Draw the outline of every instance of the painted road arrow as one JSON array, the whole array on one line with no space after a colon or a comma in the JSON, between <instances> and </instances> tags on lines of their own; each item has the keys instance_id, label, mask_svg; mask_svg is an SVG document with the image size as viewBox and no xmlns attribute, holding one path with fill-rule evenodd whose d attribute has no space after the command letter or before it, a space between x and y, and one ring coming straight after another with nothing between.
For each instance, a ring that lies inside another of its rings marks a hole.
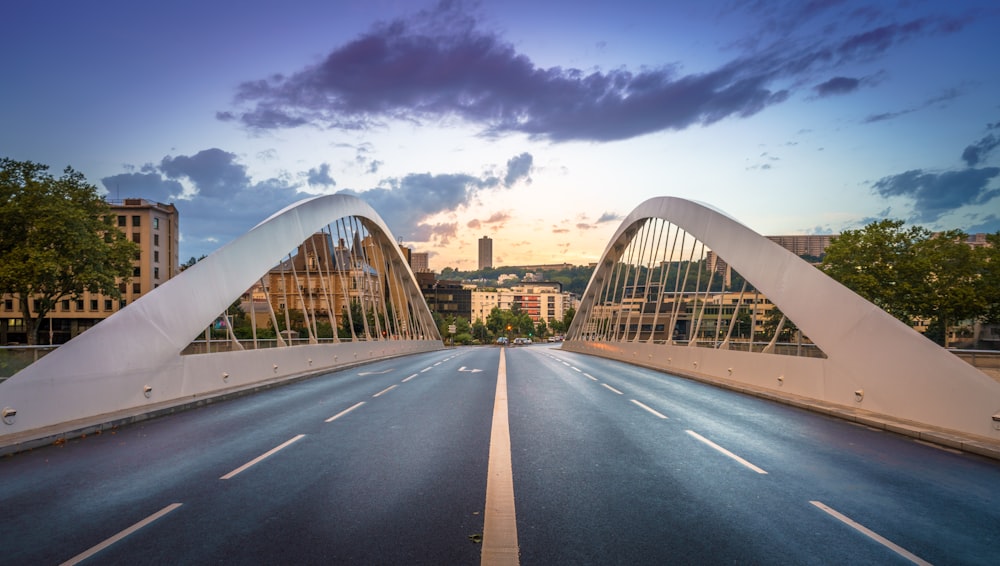
<instances>
[{"instance_id":1,"label":"painted road arrow","mask_svg":"<svg viewBox=\"0 0 1000 566\"><path fill-rule=\"evenodd\" d=\"M467 372L474 373L483 371L484 370L478 369L473 369L475 368L470 369L466 369L466 366L461 366L458 371L461 372Z\"/></svg>"}]
</instances>

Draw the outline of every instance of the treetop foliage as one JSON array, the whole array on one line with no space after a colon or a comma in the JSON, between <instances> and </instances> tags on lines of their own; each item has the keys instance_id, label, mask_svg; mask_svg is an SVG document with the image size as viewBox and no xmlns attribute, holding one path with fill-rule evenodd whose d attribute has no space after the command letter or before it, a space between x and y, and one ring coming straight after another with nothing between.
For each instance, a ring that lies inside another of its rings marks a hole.
<instances>
[{"instance_id":1,"label":"treetop foliage","mask_svg":"<svg viewBox=\"0 0 1000 566\"><path fill-rule=\"evenodd\" d=\"M23 315L29 344L33 345L38 322L63 298L78 298L85 292L100 293L112 298L119 298L118 283L131 275L132 263L138 248L117 226L109 205L83 175L68 166L58 179L50 174L45 164L1 158L0 163L0 292L15 295Z\"/></svg>"}]
</instances>

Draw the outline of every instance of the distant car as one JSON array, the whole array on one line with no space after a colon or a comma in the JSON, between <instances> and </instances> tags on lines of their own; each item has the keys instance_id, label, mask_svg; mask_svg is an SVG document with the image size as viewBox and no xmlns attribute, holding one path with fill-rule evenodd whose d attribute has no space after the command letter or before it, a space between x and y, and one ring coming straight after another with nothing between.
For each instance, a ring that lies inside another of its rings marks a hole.
<instances>
[{"instance_id":1,"label":"distant car","mask_svg":"<svg viewBox=\"0 0 1000 566\"><path fill-rule=\"evenodd\" d=\"M524 338L519 337L514 339L513 345L523 345L527 343L525 338Z\"/></svg>"},{"instance_id":2,"label":"distant car","mask_svg":"<svg viewBox=\"0 0 1000 566\"><path fill-rule=\"evenodd\" d=\"M509 340L505 337L499 337L496 341L497 346L498 345L507 345L508 341Z\"/></svg>"}]
</instances>

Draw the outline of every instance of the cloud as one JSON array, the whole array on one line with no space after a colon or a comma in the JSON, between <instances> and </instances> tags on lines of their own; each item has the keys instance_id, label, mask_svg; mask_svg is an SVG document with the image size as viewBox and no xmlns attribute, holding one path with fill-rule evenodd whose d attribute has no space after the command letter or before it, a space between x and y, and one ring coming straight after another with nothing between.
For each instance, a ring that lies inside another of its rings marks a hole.
<instances>
[{"instance_id":1,"label":"cloud","mask_svg":"<svg viewBox=\"0 0 1000 566\"><path fill-rule=\"evenodd\" d=\"M421 12L409 19L377 24L371 30L330 52L322 61L287 75L280 74L241 83L235 96L238 110L217 113L220 120L237 120L251 129L287 128L310 124L316 127L352 130L374 128L396 119L415 123L457 118L479 127L485 136L519 133L555 141L584 140L604 142L752 116L789 98L787 83L856 60L870 61L896 45L923 35L953 33L965 23L942 17L887 24L844 37L813 36L784 40L744 55L709 71L681 74L671 63L635 70L586 71L574 68L540 67L497 34L481 30L461 2L443 1L431 10ZM807 18L826 8L825 2L809 3L800 13ZM827 82L826 91L844 89L846 84Z\"/></svg>"},{"instance_id":2,"label":"cloud","mask_svg":"<svg viewBox=\"0 0 1000 566\"><path fill-rule=\"evenodd\" d=\"M824 97L828 96L845 94L853 92L858 89L861 83L860 79L845 77L834 77L814 87L814 90L819 97Z\"/></svg>"},{"instance_id":3,"label":"cloud","mask_svg":"<svg viewBox=\"0 0 1000 566\"><path fill-rule=\"evenodd\" d=\"M512 186L517 181L525 177L530 184L530 178L528 176L532 168L533 158L530 153L525 152L512 158L507 161L507 172L504 178L504 185L508 187Z\"/></svg>"},{"instance_id":4,"label":"cloud","mask_svg":"<svg viewBox=\"0 0 1000 566\"><path fill-rule=\"evenodd\" d=\"M595 226L585 223L577 223L575 227L579 230L584 231L596 228Z\"/></svg>"},{"instance_id":5,"label":"cloud","mask_svg":"<svg viewBox=\"0 0 1000 566\"><path fill-rule=\"evenodd\" d=\"M180 197L184 190L182 184L174 180L166 179L150 165L145 165L140 173L125 173L103 178L102 182L110 197L116 200L124 198L144 198L155 202L168 203Z\"/></svg>"},{"instance_id":6,"label":"cloud","mask_svg":"<svg viewBox=\"0 0 1000 566\"><path fill-rule=\"evenodd\" d=\"M600 224L600 223L616 221L620 220L624 217L617 213L609 212L605 212L597 219L596 223Z\"/></svg>"},{"instance_id":7,"label":"cloud","mask_svg":"<svg viewBox=\"0 0 1000 566\"><path fill-rule=\"evenodd\" d=\"M991 167L978 169L972 168L963 170L938 173L931 173L918 169L882 178L871 185L874 190L881 197L906 197L912 199L916 220L922 222L933 222L947 213L966 205L982 205L1000 195L1000 189L989 187L990 182L1000 174L1000 168Z\"/></svg>"},{"instance_id":8,"label":"cloud","mask_svg":"<svg viewBox=\"0 0 1000 566\"><path fill-rule=\"evenodd\" d=\"M332 187L336 185L336 181L330 176L330 164L322 163L319 168L311 168L306 175L307 183L312 186Z\"/></svg>"},{"instance_id":9,"label":"cloud","mask_svg":"<svg viewBox=\"0 0 1000 566\"><path fill-rule=\"evenodd\" d=\"M1000 138L994 134L989 134L977 142L966 147L962 154L962 158L969 167L974 167L980 164L996 147L1000 146Z\"/></svg>"},{"instance_id":10,"label":"cloud","mask_svg":"<svg viewBox=\"0 0 1000 566\"><path fill-rule=\"evenodd\" d=\"M424 224L428 218L441 213L450 212L469 205L474 197L482 190L501 188L499 179L491 175L476 176L465 174L439 174L422 173L407 175L401 178L385 178L377 187L362 191L346 189L339 192L357 196L370 204L386 222L396 237L411 241L426 242L434 240L444 243L455 234L454 228L446 230L446 226L454 227L458 224ZM523 153L508 160L507 178L524 176L530 171L532 158L529 153ZM466 225L473 230L492 223L501 226L511 217L505 212L497 212L485 221L473 220Z\"/></svg>"},{"instance_id":11,"label":"cloud","mask_svg":"<svg viewBox=\"0 0 1000 566\"><path fill-rule=\"evenodd\" d=\"M101 182L113 198L144 198L152 201L176 204L181 218L181 233L185 256L198 256L210 253L221 243L232 241L278 210L306 196L298 190L299 186L286 179L273 178L258 182L252 180L237 155L217 148L210 148L191 155L166 156L157 164L145 164L138 173L125 173L102 178Z\"/></svg>"},{"instance_id":12,"label":"cloud","mask_svg":"<svg viewBox=\"0 0 1000 566\"><path fill-rule=\"evenodd\" d=\"M869 115L861 123L871 123L889 120L924 109L937 104L945 104L965 94L961 89L955 88L950 88L939 95L928 99L918 105L896 111L893 111Z\"/></svg>"}]
</instances>

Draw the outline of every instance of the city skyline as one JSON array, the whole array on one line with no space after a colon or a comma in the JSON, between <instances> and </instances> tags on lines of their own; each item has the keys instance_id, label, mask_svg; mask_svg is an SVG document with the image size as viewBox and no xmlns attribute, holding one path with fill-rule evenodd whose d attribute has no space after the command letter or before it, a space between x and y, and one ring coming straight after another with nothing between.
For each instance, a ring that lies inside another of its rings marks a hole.
<instances>
[{"instance_id":1,"label":"city skyline","mask_svg":"<svg viewBox=\"0 0 1000 566\"><path fill-rule=\"evenodd\" d=\"M347 191L369 201L403 244L427 254L434 269L476 269L478 237L494 240L494 265L596 262L622 218L647 198L666 195L706 202L763 234L831 234L892 217L935 230L957 228L971 233L1000 231L1000 107L1000 80L992 60L1000 11L992 2L756 2L571 4L567 2L307 2L280 9L258 2L197 4L184 0L144 12L125 2L50 7L18 0L7 10L12 25L0 41L7 53L19 53L5 74L10 88L1 107L0 156L47 163L54 174L71 165L115 200L130 197L175 204L180 212L181 260L210 253L285 206L310 195Z\"/></svg>"}]
</instances>

